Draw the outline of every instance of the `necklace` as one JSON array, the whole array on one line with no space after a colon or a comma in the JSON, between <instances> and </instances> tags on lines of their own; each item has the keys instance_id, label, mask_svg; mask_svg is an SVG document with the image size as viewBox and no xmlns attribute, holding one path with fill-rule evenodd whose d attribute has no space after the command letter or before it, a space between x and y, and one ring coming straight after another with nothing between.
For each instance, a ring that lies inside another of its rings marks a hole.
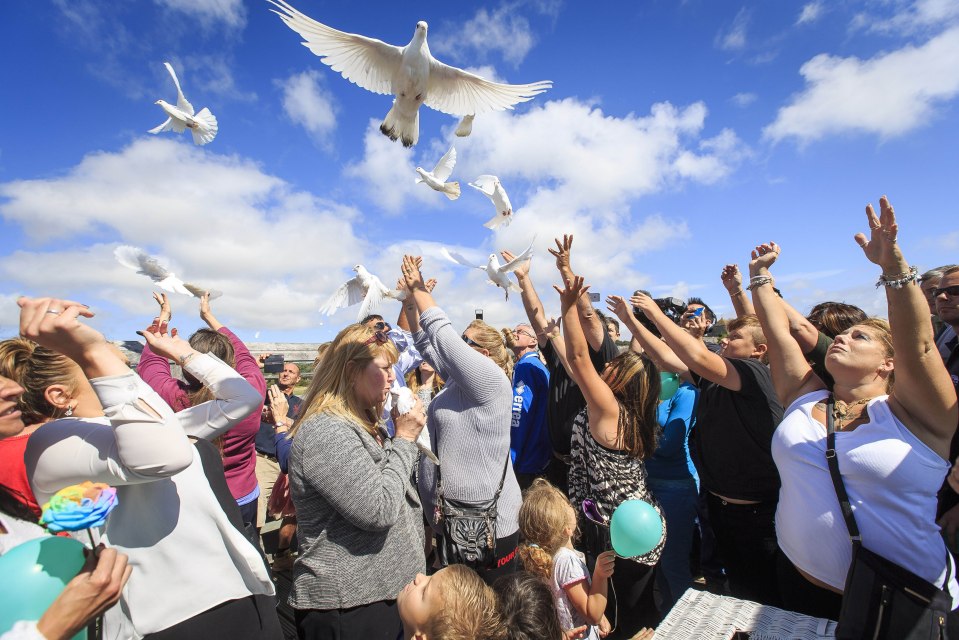
<instances>
[{"instance_id":1,"label":"necklace","mask_svg":"<svg viewBox=\"0 0 959 640\"><path fill-rule=\"evenodd\" d=\"M837 431L842 431L844 426L860 418L865 409L865 405L877 396L872 396L849 403L834 398L833 412L833 418L835 422L835 427ZM825 412L827 408L827 400L816 402L816 407ZM857 412L855 416L849 417L853 409L858 406L863 406L863 409Z\"/></svg>"}]
</instances>

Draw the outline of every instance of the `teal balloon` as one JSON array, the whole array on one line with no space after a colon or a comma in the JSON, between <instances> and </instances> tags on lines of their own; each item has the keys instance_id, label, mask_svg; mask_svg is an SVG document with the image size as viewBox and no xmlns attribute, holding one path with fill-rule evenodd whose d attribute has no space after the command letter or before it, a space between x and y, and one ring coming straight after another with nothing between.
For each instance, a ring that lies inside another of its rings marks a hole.
<instances>
[{"instance_id":1,"label":"teal balloon","mask_svg":"<svg viewBox=\"0 0 959 640\"><path fill-rule=\"evenodd\" d=\"M663 525L661 517L654 507L643 500L634 499L625 501L618 506L613 513L610 525L610 532L613 549L619 556L626 557L640 556L648 553L657 547L663 536Z\"/></svg>"},{"instance_id":2,"label":"teal balloon","mask_svg":"<svg viewBox=\"0 0 959 640\"><path fill-rule=\"evenodd\" d=\"M9 631L18 620L38 620L63 590L66 584L77 575L85 562L84 547L80 542L70 538L48 536L26 542L15 547L0 557L0 633ZM88 636L84 630L74 636L73 640L85 640Z\"/></svg>"},{"instance_id":3,"label":"teal balloon","mask_svg":"<svg viewBox=\"0 0 959 640\"><path fill-rule=\"evenodd\" d=\"M677 391L681 383L678 373L660 372L661 382L661 390L659 400L664 401L669 400Z\"/></svg>"}]
</instances>

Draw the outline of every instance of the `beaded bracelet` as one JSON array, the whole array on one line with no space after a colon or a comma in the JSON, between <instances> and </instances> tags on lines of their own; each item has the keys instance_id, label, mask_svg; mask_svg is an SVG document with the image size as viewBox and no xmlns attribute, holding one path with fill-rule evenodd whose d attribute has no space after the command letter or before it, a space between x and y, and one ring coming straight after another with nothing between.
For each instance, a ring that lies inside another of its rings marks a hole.
<instances>
[{"instance_id":1,"label":"beaded bracelet","mask_svg":"<svg viewBox=\"0 0 959 640\"><path fill-rule=\"evenodd\" d=\"M768 284L773 284L774 280L771 276L755 276L750 279L750 284L746 288L751 291L758 287Z\"/></svg>"},{"instance_id":2,"label":"beaded bracelet","mask_svg":"<svg viewBox=\"0 0 959 640\"><path fill-rule=\"evenodd\" d=\"M919 276L917 267L911 266L908 271L892 276L886 276L881 273L875 286L878 288L884 285L896 289L900 289L908 284L919 280Z\"/></svg>"},{"instance_id":3,"label":"beaded bracelet","mask_svg":"<svg viewBox=\"0 0 959 640\"><path fill-rule=\"evenodd\" d=\"M179 358L181 367L185 367L188 362L196 355L197 351L193 351L184 355Z\"/></svg>"}]
</instances>

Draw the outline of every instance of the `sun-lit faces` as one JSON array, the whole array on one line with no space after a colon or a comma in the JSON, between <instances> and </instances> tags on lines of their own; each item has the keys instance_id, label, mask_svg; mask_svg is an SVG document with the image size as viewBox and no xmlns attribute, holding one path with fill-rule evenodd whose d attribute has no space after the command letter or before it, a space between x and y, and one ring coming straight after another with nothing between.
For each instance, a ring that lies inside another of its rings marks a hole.
<instances>
[{"instance_id":1,"label":"sun-lit faces","mask_svg":"<svg viewBox=\"0 0 959 640\"><path fill-rule=\"evenodd\" d=\"M442 569L430 577L420 573L397 595L397 606L399 615L403 625L406 638L424 637L431 621L443 608L442 583L446 569Z\"/></svg>"},{"instance_id":2,"label":"sun-lit faces","mask_svg":"<svg viewBox=\"0 0 959 640\"><path fill-rule=\"evenodd\" d=\"M891 370L892 358L889 353L890 348L880 331L872 327L861 325L855 325L844 332L837 335L826 353L826 363L827 369L834 377L842 375L843 371L851 371L858 375L887 368Z\"/></svg>"},{"instance_id":3,"label":"sun-lit faces","mask_svg":"<svg viewBox=\"0 0 959 640\"><path fill-rule=\"evenodd\" d=\"M356 378L354 385L354 391L359 402L364 406L373 406L385 401L395 378L393 368L388 359L383 355L379 355L369 362Z\"/></svg>"},{"instance_id":4,"label":"sun-lit faces","mask_svg":"<svg viewBox=\"0 0 959 640\"><path fill-rule=\"evenodd\" d=\"M750 331L743 329L738 329L731 332L720 341L721 347L720 355L727 358L752 358L757 351L757 345Z\"/></svg>"},{"instance_id":5,"label":"sun-lit faces","mask_svg":"<svg viewBox=\"0 0 959 640\"><path fill-rule=\"evenodd\" d=\"M19 435L24 429L24 424L21 417L21 413L17 408L17 401L25 390L12 380L0 375L0 439Z\"/></svg>"},{"instance_id":6,"label":"sun-lit faces","mask_svg":"<svg viewBox=\"0 0 959 640\"><path fill-rule=\"evenodd\" d=\"M936 313L942 321L954 327L959 325L959 295L951 295L945 291L935 297ZM946 275L941 278L937 286L939 290L950 288L959 285L959 272L954 272Z\"/></svg>"}]
</instances>

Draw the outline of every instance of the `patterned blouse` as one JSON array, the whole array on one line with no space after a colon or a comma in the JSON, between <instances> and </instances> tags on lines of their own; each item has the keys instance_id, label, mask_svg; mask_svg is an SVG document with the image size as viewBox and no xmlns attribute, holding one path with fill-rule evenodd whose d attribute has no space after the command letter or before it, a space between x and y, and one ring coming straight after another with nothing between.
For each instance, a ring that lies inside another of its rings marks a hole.
<instances>
[{"instance_id":1,"label":"patterned blouse","mask_svg":"<svg viewBox=\"0 0 959 640\"><path fill-rule=\"evenodd\" d=\"M574 418L571 443L571 467L569 473L569 485L570 497L576 508L580 509L584 499L592 499L608 522L616 507L626 500L639 499L651 504L660 516L663 528L662 536L656 547L646 555L629 558L642 564L652 565L659 561L666 538L666 523L659 503L648 489L646 467L642 460L629 456L626 452L609 449L598 443L589 431L587 412L585 408Z\"/></svg>"}]
</instances>

